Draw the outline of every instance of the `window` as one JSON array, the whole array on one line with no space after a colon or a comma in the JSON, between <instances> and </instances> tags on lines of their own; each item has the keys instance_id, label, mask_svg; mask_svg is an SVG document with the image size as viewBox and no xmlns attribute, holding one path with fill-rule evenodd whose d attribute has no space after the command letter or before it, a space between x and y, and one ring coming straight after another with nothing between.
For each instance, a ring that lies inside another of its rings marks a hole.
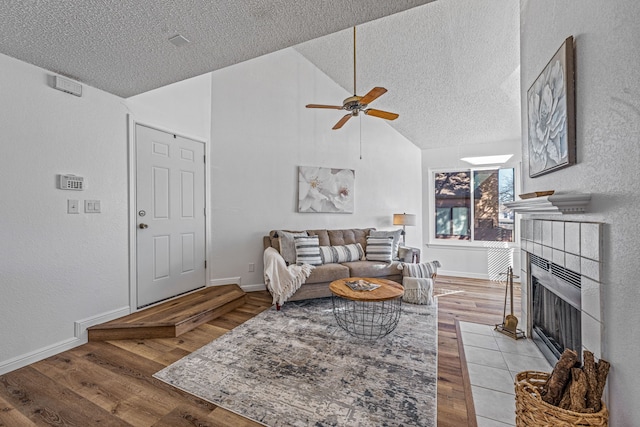
<instances>
[{"instance_id":1,"label":"window","mask_svg":"<svg viewBox=\"0 0 640 427\"><path fill-rule=\"evenodd\" d=\"M435 239L442 240L513 242L514 238L514 214L506 210L504 203L514 200L514 168L505 168L503 169L485 169L444 172L435 172L433 176L435 211Z\"/></svg>"}]
</instances>

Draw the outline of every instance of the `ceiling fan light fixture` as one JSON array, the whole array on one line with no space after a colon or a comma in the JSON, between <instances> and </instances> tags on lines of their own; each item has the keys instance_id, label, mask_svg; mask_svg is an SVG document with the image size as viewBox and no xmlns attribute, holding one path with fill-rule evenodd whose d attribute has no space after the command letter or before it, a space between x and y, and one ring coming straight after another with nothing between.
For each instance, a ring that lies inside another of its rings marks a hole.
<instances>
[{"instance_id":1,"label":"ceiling fan light fixture","mask_svg":"<svg viewBox=\"0 0 640 427\"><path fill-rule=\"evenodd\" d=\"M307 104L305 108L337 109L341 109L351 113L344 116L340 120L332 129L335 130L339 129L353 116L358 116L361 111L366 115L370 115L376 117L388 120L394 120L400 116L398 114L374 109L367 109L369 104L382 95L387 92L387 89L380 87L375 87L362 97L357 95L356 90L356 27L353 28L354 42L353 62L354 78L354 95L344 100L342 106L315 104Z\"/></svg>"}]
</instances>

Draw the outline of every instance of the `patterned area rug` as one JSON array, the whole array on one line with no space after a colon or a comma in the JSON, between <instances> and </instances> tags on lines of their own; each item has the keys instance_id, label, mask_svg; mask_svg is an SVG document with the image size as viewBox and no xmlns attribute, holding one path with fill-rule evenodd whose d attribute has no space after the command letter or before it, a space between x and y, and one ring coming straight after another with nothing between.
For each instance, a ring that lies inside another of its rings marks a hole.
<instances>
[{"instance_id":1,"label":"patterned area rug","mask_svg":"<svg viewBox=\"0 0 640 427\"><path fill-rule=\"evenodd\" d=\"M238 414L269 426L436 426L437 342L437 307L403 304L399 325L390 335L372 342L355 339L338 326L333 315L331 298L312 300L286 303L279 312L272 307L196 351L155 374L156 378Z\"/></svg>"}]
</instances>

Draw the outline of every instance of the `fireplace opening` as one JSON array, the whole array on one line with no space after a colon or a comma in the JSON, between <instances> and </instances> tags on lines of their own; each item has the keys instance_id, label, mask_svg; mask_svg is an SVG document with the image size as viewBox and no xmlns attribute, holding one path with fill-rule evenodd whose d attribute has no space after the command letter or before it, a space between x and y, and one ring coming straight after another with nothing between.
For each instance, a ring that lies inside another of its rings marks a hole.
<instances>
[{"instance_id":1,"label":"fireplace opening","mask_svg":"<svg viewBox=\"0 0 640 427\"><path fill-rule=\"evenodd\" d=\"M563 351L567 348L574 350L581 356L581 300L580 275L536 256L532 255L530 267L531 275L531 316L532 338L552 365L556 363Z\"/></svg>"}]
</instances>

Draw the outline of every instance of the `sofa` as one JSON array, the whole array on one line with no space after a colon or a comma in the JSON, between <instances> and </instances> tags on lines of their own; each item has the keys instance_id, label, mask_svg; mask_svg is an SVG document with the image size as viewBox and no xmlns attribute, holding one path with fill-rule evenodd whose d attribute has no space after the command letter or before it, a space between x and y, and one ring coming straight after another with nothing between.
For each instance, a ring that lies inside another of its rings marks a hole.
<instances>
[{"instance_id":1,"label":"sofa","mask_svg":"<svg viewBox=\"0 0 640 427\"><path fill-rule=\"evenodd\" d=\"M287 230L271 230L268 236L263 237L264 250L270 247L276 249L289 265L294 261L295 253L291 255L290 239L299 236L317 236L319 245L325 253L330 253L331 247L339 249L359 244L366 258L377 258L373 254L373 244L368 248L366 243L387 239L393 242L391 259L387 261L365 260L360 259L343 262L324 262L327 258L326 254L321 264L316 264L305 283L287 300L291 301L327 297L332 296L328 285L335 280L353 277L366 277L387 279L402 284L403 278L402 267L398 268L402 262L411 262L419 260L420 249L402 246L400 240L402 230L386 231L378 231L374 228L353 229L324 229L295 231Z\"/></svg>"}]
</instances>

